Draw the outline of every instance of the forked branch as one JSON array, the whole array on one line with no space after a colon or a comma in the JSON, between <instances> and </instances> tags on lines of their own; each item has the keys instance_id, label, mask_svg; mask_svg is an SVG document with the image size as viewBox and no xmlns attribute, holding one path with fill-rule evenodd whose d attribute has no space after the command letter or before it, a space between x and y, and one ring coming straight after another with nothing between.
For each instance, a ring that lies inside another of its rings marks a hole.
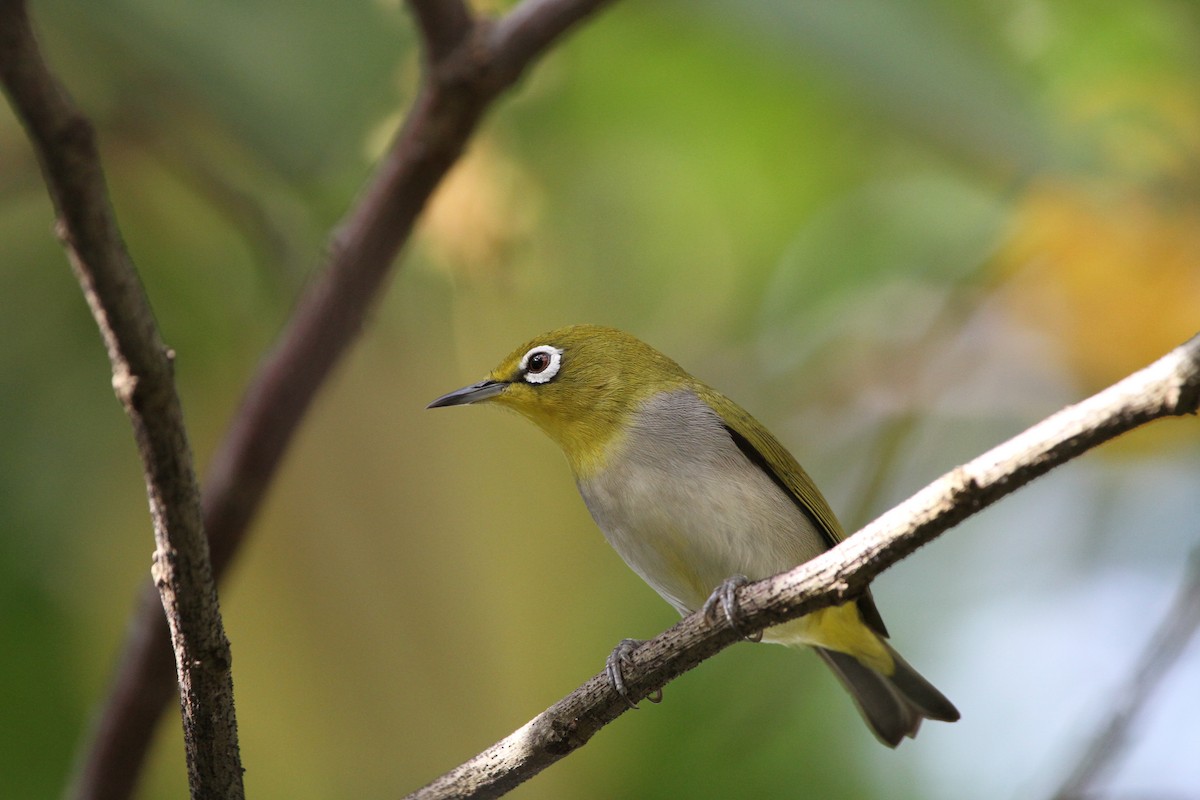
<instances>
[{"instance_id":1,"label":"forked branch","mask_svg":"<svg viewBox=\"0 0 1200 800\"><path fill-rule=\"evenodd\" d=\"M202 510L214 575L221 576L237 552L295 433L316 394L363 327L426 201L462 152L489 106L571 28L612 0L525 0L499 20L475 18L462 0L408 0L425 43L426 67L419 93L399 133L358 198L331 235L328 256L314 276L277 341L253 377L205 476ZM126 798L131 795L158 719L177 685L170 659L170 641L157 595L148 587L134 615L109 693L81 757L73 795L80 798ZM79 187L63 184L60 202L92 208L95 201L78 194ZM14 0L0 0L0 14L24 19L24 5ZM66 139L54 139L46 145L73 154ZM19 72L23 60L12 53L4 62ZM91 137L91 127L76 113L79 129ZM69 178L79 166L68 162L62 169ZM107 232L119 242L114 223ZM7 41L2 44L5 57L11 54Z\"/></svg>"}]
</instances>

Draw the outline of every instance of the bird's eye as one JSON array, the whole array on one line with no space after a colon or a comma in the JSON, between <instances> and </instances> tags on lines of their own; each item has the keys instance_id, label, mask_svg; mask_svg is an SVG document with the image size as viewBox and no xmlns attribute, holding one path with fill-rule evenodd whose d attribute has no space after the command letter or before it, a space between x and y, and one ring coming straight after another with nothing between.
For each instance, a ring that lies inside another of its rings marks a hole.
<instances>
[{"instance_id":1,"label":"bird's eye","mask_svg":"<svg viewBox=\"0 0 1200 800\"><path fill-rule=\"evenodd\" d=\"M550 345L540 345L528 351L521 359L520 368L526 382L539 384L548 382L558 373L561 363L561 350Z\"/></svg>"}]
</instances>

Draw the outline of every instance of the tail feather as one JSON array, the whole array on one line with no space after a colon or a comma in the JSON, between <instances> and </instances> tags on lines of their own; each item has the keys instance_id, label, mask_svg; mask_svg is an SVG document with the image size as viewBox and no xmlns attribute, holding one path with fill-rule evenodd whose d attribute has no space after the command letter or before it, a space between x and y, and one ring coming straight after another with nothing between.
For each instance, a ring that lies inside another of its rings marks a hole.
<instances>
[{"instance_id":1,"label":"tail feather","mask_svg":"<svg viewBox=\"0 0 1200 800\"><path fill-rule=\"evenodd\" d=\"M885 642L895 664L892 675L884 675L864 665L853 656L820 647L814 648L850 694L866 722L880 741L890 747L896 747L905 736L915 737L924 718L950 722L958 720L960 715L952 703L914 669Z\"/></svg>"}]
</instances>

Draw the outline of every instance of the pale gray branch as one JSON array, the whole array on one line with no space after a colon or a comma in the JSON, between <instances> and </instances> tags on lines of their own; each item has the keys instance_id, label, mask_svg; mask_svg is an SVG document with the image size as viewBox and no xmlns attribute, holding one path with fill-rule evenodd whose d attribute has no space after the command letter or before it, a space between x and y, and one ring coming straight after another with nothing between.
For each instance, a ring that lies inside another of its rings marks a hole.
<instances>
[{"instance_id":1,"label":"pale gray branch","mask_svg":"<svg viewBox=\"0 0 1200 800\"><path fill-rule=\"evenodd\" d=\"M739 628L749 633L848 600L862 592L876 575L965 519L1049 470L1129 430L1161 417L1195 414L1200 400L1200 333L1153 364L1084 401L1067 408L964 465L956 468L817 558L786 573L739 589ZM498 797L586 743L600 729L630 708L613 690L603 671L504 739L410 796L411 800ZM637 649L623 674L633 699L641 699L739 639L723 618L715 624L695 613Z\"/></svg>"}]
</instances>

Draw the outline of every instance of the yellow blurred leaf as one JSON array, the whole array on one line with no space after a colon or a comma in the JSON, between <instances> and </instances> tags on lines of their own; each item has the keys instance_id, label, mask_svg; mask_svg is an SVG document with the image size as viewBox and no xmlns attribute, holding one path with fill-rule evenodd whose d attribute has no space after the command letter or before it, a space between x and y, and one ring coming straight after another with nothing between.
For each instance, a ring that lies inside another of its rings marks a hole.
<instances>
[{"instance_id":1,"label":"yellow blurred leaf","mask_svg":"<svg viewBox=\"0 0 1200 800\"><path fill-rule=\"evenodd\" d=\"M419 226L420 242L431 260L439 267L468 282L484 279L505 282L513 262L513 252L530 239L537 222L540 193L529 176L485 136L477 140L450 173L432 198Z\"/></svg>"},{"instance_id":2,"label":"yellow blurred leaf","mask_svg":"<svg viewBox=\"0 0 1200 800\"><path fill-rule=\"evenodd\" d=\"M1034 183L1018 204L1013 234L997 260L1001 274L1011 280L1007 301L1016 314L1058 341L1088 388L1098 388L1143 365L1200 330L1200 177L1193 168L1200 153L1200 107L1175 92L1144 86L1143 91L1115 90L1093 97L1082 111L1087 124L1100 125L1099 134L1109 173L1103 177L1051 176Z\"/></svg>"}]
</instances>

